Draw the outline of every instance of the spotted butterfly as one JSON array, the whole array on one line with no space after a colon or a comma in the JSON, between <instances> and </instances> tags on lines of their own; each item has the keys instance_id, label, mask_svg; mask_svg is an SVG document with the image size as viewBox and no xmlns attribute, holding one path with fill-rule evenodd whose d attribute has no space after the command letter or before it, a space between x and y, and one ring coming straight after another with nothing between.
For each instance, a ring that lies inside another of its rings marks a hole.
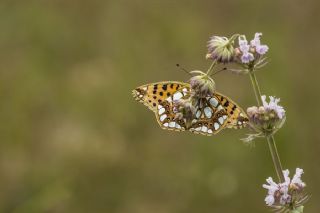
<instances>
[{"instance_id":1,"label":"spotted butterfly","mask_svg":"<svg viewBox=\"0 0 320 213\"><path fill-rule=\"evenodd\" d=\"M183 131L187 130L197 134L201 134L210 136L217 133L225 128L234 128L238 129L246 126L248 119L243 110L233 101L231 99L216 92L210 96L208 96L200 102L196 104L195 113L195 118L189 121L185 118L177 116L174 101L189 99L191 90L189 83L186 83L174 81L153 83L140 86L132 91L133 97L138 101L142 103L155 113L156 118L161 128L168 130Z\"/></svg>"}]
</instances>

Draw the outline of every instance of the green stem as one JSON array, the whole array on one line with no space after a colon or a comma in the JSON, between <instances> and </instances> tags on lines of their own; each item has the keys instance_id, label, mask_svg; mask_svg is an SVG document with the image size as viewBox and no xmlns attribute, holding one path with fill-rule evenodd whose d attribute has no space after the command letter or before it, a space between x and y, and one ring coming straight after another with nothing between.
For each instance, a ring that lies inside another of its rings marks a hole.
<instances>
[{"instance_id":1,"label":"green stem","mask_svg":"<svg viewBox=\"0 0 320 213\"><path fill-rule=\"evenodd\" d=\"M259 106L262 106L261 97L261 91L256 77L253 71L250 71L250 77L251 81L254 91L256 99L257 102Z\"/></svg>"},{"instance_id":2,"label":"green stem","mask_svg":"<svg viewBox=\"0 0 320 213\"><path fill-rule=\"evenodd\" d=\"M208 75L206 76L210 76L210 74L213 69L213 68L216 64L216 60L214 60L208 70L206 74Z\"/></svg>"},{"instance_id":3,"label":"green stem","mask_svg":"<svg viewBox=\"0 0 320 213\"><path fill-rule=\"evenodd\" d=\"M284 176L282 171L283 171L279 155L277 149L275 140L273 135L269 135L271 136L267 136L267 139L274 166L279 180L280 182L284 182L285 180ZM251 81L255 95L257 102L259 106L262 106L261 95L262 95L261 92L257 79L254 72L254 68L253 67L249 69L249 73Z\"/></svg>"},{"instance_id":4,"label":"green stem","mask_svg":"<svg viewBox=\"0 0 320 213\"><path fill-rule=\"evenodd\" d=\"M285 181L284 176L282 172L283 171L279 155L277 149L275 140L273 136L273 135L269 136L268 135L267 139L272 158L277 175L280 182L284 182Z\"/></svg>"}]
</instances>

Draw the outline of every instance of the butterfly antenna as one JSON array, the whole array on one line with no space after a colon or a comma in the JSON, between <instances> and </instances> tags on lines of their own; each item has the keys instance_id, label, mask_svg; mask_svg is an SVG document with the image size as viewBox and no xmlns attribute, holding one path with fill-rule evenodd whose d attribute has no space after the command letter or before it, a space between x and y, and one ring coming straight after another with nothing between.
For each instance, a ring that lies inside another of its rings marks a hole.
<instances>
[{"instance_id":1,"label":"butterfly antenna","mask_svg":"<svg viewBox=\"0 0 320 213\"><path fill-rule=\"evenodd\" d=\"M223 71L227 70L227 67L225 67L217 71L210 75L211 76L215 75Z\"/></svg>"},{"instance_id":2,"label":"butterfly antenna","mask_svg":"<svg viewBox=\"0 0 320 213\"><path fill-rule=\"evenodd\" d=\"M176 64L176 66L186 73L191 76L191 73L189 72L184 68L179 65L181 64Z\"/></svg>"}]
</instances>

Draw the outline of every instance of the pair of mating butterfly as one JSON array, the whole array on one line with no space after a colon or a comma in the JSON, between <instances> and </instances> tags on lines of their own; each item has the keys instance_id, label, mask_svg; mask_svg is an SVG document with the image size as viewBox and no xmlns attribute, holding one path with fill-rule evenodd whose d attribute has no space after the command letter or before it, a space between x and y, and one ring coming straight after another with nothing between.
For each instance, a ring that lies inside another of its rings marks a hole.
<instances>
[{"instance_id":1,"label":"pair of mating butterfly","mask_svg":"<svg viewBox=\"0 0 320 213\"><path fill-rule=\"evenodd\" d=\"M192 89L189 83L170 81L166 81L164 82L152 83L140 86L132 91L135 99L145 105L154 112L157 120L161 128L168 130L183 131L187 130L197 134L201 134L210 136L217 133L225 128L233 128L238 129L246 126L248 119L244 111L233 101L229 98L219 93L215 92L203 98L196 104L193 117L190 123L186 117L178 115L177 107L176 103L180 101L188 100L192 94Z\"/></svg>"}]
</instances>

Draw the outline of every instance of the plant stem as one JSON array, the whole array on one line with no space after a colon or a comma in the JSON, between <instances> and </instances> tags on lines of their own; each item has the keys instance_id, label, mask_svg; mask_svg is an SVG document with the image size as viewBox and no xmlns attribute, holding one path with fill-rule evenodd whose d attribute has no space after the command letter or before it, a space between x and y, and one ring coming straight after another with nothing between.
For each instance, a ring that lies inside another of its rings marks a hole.
<instances>
[{"instance_id":1,"label":"plant stem","mask_svg":"<svg viewBox=\"0 0 320 213\"><path fill-rule=\"evenodd\" d=\"M253 71L250 71L250 77L251 81L254 91L256 99L257 102L259 106L262 106L261 97L261 91L256 77Z\"/></svg>"},{"instance_id":2,"label":"plant stem","mask_svg":"<svg viewBox=\"0 0 320 213\"><path fill-rule=\"evenodd\" d=\"M216 60L214 60L211 65L207 71L206 75L207 74L209 77L210 75L210 74L213 69L213 68L216 64Z\"/></svg>"},{"instance_id":3,"label":"plant stem","mask_svg":"<svg viewBox=\"0 0 320 213\"><path fill-rule=\"evenodd\" d=\"M274 137L271 135L272 136L268 136L267 139L269 147L269 148L272 158L277 175L280 182L284 182L285 180L282 171L283 171L279 155L277 149Z\"/></svg>"},{"instance_id":4,"label":"plant stem","mask_svg":"<svg viewBox=\"0 0 320 213\"><path fill-rule=\"evenodd\" d=\"M273 135L271 135L266 137L268 142L269 148L272 158L273 162L278 178L280 182L284 182L285 180L284 176L282 171L283 171L279 155L277 149L275 140ZM261 91L256 77L254 72L254 68L253 67L249 69L249 73L251 81L255 95L257 102L259 106L262 106L261 95Z\"/></svg>"}]
</instances>

